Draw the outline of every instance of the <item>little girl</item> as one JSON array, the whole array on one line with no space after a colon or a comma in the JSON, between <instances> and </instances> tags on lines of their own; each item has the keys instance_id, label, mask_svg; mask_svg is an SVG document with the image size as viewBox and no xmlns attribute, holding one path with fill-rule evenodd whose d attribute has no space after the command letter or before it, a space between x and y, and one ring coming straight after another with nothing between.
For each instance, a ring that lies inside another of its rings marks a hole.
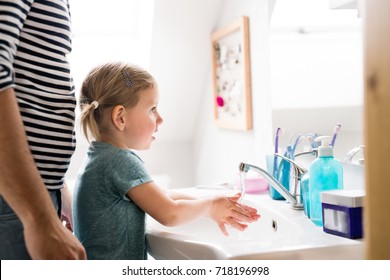
<instances>
[{"instance_id":1,"label":"little girl","mask_svg":"<svg viewBox=\"0 0 390 280\"><path fill-rule=\"evenodd\" d=\"M157 110L159 95L157 84L148 72L138 67L121 63L108 63L93 69L83 82L80 100L82 112L81 121L84 133L89 141L90 135L95 139L90 144L85 163L79 175L76 185L73 204L74 210L74 233L84 246L89 259L146 259L145 212L165 226L174 226L191 221L202 216L207 216L214 220L225 235L228 234L225 227L226 223L239 230L245 230L247 222L254 222L260 217L255 209L237 202L240 196L204 198L198 199L167 193L157 186L146 170L142 161L132 150L140 150L149 149L159 126L163 121Z\"/></svg>"}]
</instances>

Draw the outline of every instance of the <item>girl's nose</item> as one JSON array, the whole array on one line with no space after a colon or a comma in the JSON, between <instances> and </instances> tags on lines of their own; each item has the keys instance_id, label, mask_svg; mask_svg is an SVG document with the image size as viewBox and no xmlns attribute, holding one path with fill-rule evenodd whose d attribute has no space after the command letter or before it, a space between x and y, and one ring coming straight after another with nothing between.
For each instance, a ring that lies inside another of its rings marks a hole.
<instances>
[{"instance_id":1,"label":"girl's nose","mask_svg":"<svg viewBox=\"0 0 390 280\"><path fill-rule=\"evenodd\" d=\"M160 114L158 114L157 121L158 124L160 124L164 121L163 120Z\"/></svg>"}]
</instances>

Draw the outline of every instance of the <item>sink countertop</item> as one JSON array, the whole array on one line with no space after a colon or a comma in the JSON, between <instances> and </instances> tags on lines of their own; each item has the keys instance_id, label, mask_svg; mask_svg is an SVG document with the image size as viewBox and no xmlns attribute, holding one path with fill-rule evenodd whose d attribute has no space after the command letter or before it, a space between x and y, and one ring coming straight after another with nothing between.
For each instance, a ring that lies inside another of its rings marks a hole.
<instances>
[{"instance_id":1,"label":"sink countertop","mask_svg":"<svg viewBox=\"0 0 390 280\"><path fill-rule=\"evenodd\" d=\"M230 237L225 237L214 222L210 219L202 218L186 225L174 227L165 227L150 217L147 218L147 234L149 253L156 259L275 259L364 259L364 253L363 240L354 240L324 233L321 227L316 226L304 215L303 211L293 210L287 202L272 200L266 192L261 194L245 194L244 203L256 208L261 216L260 220L249 225L247 230L240 232L233 229L229 229ZM219 194L225 195L236 194L237 190L219 188L189 188L176 190L199 197L210 196Z\"/></svg>"}]
</instances>

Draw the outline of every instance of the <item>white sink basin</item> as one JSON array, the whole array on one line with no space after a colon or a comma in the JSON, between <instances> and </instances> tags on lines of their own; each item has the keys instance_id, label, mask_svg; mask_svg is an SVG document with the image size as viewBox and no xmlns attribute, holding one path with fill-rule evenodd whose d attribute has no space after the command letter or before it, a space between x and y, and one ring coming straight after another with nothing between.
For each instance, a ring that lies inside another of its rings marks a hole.
<instances>
[{"instance_id":1,"label":"white sink basin","mask_svg":"<svg viewBox=\"0 0 390 280\"><path fill-rule=\"evenodd\" d=\"M220 231L217 225L210 219L202 218L188 224L176 227L164 227L149 216L147 222L147 237L149 254L156 259L364 259L364 250L362 240L352 240L324 233L321 227L317 227L304 215L303 211L292 210L286 201L272 201L266 193L261 195L245 195L245 203L257 209L261 216L258 222L249 224L247 231L239 232L234 229L229 229L230 236L226 237ZM188 188L180 191L199 196L205 196L219 194L233 194L238 191Z\"/></svg>"}]
</instances>

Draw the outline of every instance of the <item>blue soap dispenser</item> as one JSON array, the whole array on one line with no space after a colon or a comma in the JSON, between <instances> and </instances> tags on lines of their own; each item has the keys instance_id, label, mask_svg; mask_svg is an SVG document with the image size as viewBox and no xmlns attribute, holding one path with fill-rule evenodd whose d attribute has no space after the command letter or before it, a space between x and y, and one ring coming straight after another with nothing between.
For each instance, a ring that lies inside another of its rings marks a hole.
<instances>
[{"instance_id":1,"label":"blue soap dispenser","mask_svg":"<svg viewBox=\"0 0 390 280\"><path fill-rule=\"evenodd\" d=\"M321 142L321 145L318 149L318 157L314 160L309 168L310 178L309 182L310 196L310 218L316 225L321 226L323 225L322 212L322 206L320 197L320 193L323 191L334 190L343 188L343 170L340 162L334 159L333 154L333 147L329 145L331 138L330 136L320 136L315 139L316 142Z\"/></svg>"}]
</instances>

